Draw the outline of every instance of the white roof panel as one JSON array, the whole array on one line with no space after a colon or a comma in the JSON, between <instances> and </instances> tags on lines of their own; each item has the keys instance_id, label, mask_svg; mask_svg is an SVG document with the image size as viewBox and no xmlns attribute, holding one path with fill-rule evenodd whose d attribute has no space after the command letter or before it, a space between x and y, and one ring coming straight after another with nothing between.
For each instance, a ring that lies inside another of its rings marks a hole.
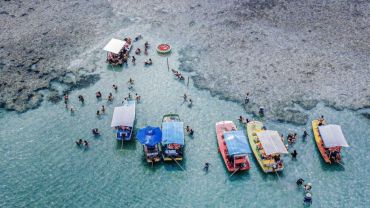
<instances>
[{"instance_id":1,"label":"white roof panel","mask_svg":"<svg viewBox=\"0 0 370 208\"><path fill-rule=\"evenodd\" d=\"M269 155L277 153L288 153L288 152L283 142L282 141L280 136L277 131L265 130L267 131L257 132L257 135L265 151L266 155Z\"/></svg>"},{"instance_id":2,"label":"white roof panel","mask_svg":"<svg viewBox=\"0 0 370 208\"><path fill-rule=\"evenodd\" d=\"M125 41L113 38L108 42L108 43L103 49L103 50L117 54L120 52L120 51L124 46L126 42Z\"/></svg>"},{"instance_id":3,"label":"white roof panel","mask_svg":"<svg viewBox=\"0 0 370 208\"><path fill-rule=\"evenodd\" d=\"M349 146L343 134L340 126L338 125L326 125L322 126L319 126L319 131L325 147L329 148L330 147L335 147L340 146L345 147L349 147Z\"/></svg>"},{"instance_id":4,"label":"white roof panel","mask_svg":"<svg viewBox=\"0 0 370 208\"><path fill-rule=\"evenodd\" d=\"M133 127L135 118L135 103L136 102L132 101L127 104L123 106L117 107L114 108L114 111L111 124L111 127L124 126Z\"/></svg>"}]
</instances>

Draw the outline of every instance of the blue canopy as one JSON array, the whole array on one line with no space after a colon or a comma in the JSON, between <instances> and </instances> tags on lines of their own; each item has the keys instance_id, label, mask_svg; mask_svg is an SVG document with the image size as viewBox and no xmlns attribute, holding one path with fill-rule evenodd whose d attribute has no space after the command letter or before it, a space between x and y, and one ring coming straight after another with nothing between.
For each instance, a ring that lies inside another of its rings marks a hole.
<instances>
[{"instance_id":1,"label":"blue canopy","mask_svg":"<svg viewBox=\"0 0 370 208\"><path fill-rule=\"evenodd\" d=\"M163 144L177 144L184 145L184 135L183 122L163 122L162 125L162 136Z\"/></svg>"},{"instance_id":2,"label":"blue canopy","mask_svg":"<svg viewBox=\"0 0 370 208\"><path fill-rule=\"evenodd\" d=\"M243 132L244 131L230 131L224 133L224 140L225 140L229 155L234 156L232 155L247 154L252 152L250 148L245 135Z\"/></svg>"},{"instance_id":3,"label":"blue canopy","mask_svg":"<svg viewBox=\"0 0 370 208\"><path fill-rule=\"evenodd\" d=\"M147 126L147 127L140 129L136 135L137 139L141 144L149 146L153 146L161 142L162 138L162 133L159 127L155 127Z\"/></svg>"}]
</instances>

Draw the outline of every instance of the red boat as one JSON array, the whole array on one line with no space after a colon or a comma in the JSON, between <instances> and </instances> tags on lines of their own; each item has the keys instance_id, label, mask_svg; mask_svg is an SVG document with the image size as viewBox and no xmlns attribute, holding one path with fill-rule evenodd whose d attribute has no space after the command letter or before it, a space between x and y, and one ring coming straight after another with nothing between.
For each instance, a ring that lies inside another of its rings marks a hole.
<instances>
[{"instance_id":1,"label":"red boat","mask_svg":"<svg viewBox=\"0 0 370 208\"><path fill-rule=\"evenodd\" d=\"M230 172L242 171L250 169L250 161L248 155L251 151L248 144L246 137L243 131L238 131L235 125L232 121L221 121L216 123L216 131L219 149L228 170Z\"/></svg>"}]
</instances>

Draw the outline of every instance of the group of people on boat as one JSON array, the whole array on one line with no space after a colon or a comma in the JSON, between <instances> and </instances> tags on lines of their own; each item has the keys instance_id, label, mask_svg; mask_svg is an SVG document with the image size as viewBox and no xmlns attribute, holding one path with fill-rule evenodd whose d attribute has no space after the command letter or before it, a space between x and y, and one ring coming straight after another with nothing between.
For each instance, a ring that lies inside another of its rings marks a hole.
<instances>
[{"instance_id":1,"label":"group of people on boat","mask_svg":"<svg viewBox=\"0 0 370 208\"><path fill-rule=\"evenodd\" d=\"M341 160L341 153L340 155L341 150L341 146L329 147L325 147L325 145L323 141L321 144L325 151L325 153L329 158L331 162L340 162ZM323 115L321 115L320 118L316 119L318 120L318 126L324 126L325 124L325 120Z\"/></svg>"},{"instance_id":2,"label":"group of people on boat","mask_svg":"<svg viewBox=\"0 0 370 208\"><path fill-rule=\"evenodd\" d=\"M166 155L170 157L175 156L182 157L183 155L182 146L180 144L172 143L173 144L168 144L164 145L165 153Z\"/></svg>"},{"instance_id":3,"label":"group of people on boat","mask_svg":"<svg viewBox=\"0 0 370 208\"><path fill-rule=\"evenodd\" d=\"M329 158L332 162L336 162L341 161L341 157L340 153L341 151L341 147L332 147L330 148L325 148L325 150L326 154L330 157Z\"/></svg>"},{"instance_id":4,"label":"group of people on boat","mask_svg":"<svg viewBox=\"0 0 370 208\"><path fill-rule=\"evenodd\" d=\"M113 52L108 52L107 58L107 62L113 65L120 65L126 63L127 63L129 56L129 52L131 48L132 41L130 37L124 39L125 43L121 50L120 50L118 54L112 53Z\"/></svg>"},{"instance_id":5,"label":"group of people on boat","mask_svg":"<svg viewBox=\"0 0 370 208\"><path fill-rule=\"evenodd\" d=\"M270 161L266 166L268 166L275 170L279 169L283 167L283 162L281 158L280 154L276 153L275 154L267 155L266 154L262 145L258 138L257 137L255 141L256 143L257 149L263 160Z\"/></svg>"}]
</instances>

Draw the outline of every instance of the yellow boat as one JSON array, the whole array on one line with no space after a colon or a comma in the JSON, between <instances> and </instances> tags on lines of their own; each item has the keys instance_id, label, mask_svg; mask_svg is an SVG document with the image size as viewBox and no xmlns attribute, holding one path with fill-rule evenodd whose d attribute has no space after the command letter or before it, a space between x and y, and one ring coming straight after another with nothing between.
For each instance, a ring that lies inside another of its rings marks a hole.
<instances>
[{"instance_id":1,"label":"yellow boat","mask_svg":"<svg viewBox=\"0 0 370 208\"><path fill-rule=\"evenodd\" d=\"M318 127L320 121L317 119L312 121L312 127L315 141L320 152L325 162L330 164L331 162L331 161L328 154L326 154L326 151L324 147L323 141L320 135ZM323 121L324 126L325 125L325 121Z\"/></svg>"},{"instance_id":2,"label":"yellow boat","mask_svg":"<svg viewBox=\"0 0 370 208\"><path fill-rule=\"evenodd\" d=\"M331 124L326 124L326 121L322 118L318 119L312 120L312 127L314 138L321 155L325 162L331 164L335 162L340 163L341 161L341 147L349 147L347 142L339 125Z\"/></svg>"},{"instance_id":3,"label":"yellow boat","mask_svg":"<svg viewBox=\"0 0 370 208\"><path fill-rule=\"evenodd\" d=\"M260 166L265 173L276 172L284 170L284 165L280 157L280 153L288 153L284 145L281 140L280 136L276 131L264 130L263 127L263 123L258 121L251 121L246 124L247 130L248 139L252 150ZM278 147L272 154L270 153L272 149L270 148L273 146L267 146L265 142L263 142L267 140L270 142L275 142Z\"/></svg>"}]
</instances>

